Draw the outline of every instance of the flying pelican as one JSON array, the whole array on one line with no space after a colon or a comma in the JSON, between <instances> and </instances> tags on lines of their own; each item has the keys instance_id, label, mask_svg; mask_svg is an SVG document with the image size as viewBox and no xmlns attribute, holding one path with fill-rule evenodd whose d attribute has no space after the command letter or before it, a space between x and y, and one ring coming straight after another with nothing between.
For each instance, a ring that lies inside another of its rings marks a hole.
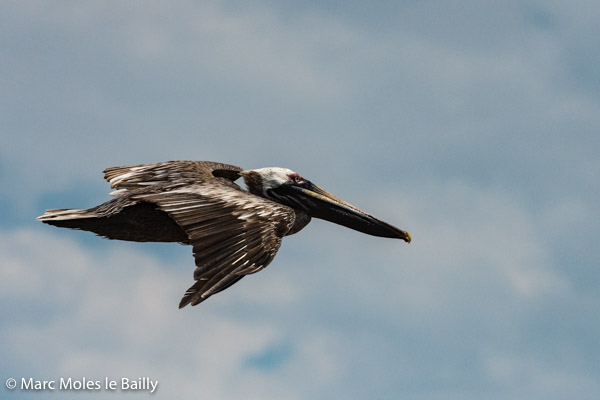
<instances>
[{"instance_id":1,"label":"flying pelican","mask_svg":"<svg viewBox=\"0 0 600 400\"><path fill-rule=\"evenodd\" d=\"M266 267L273 259L280 246L283 237L297 233L309 223L312 217L323 219L371 235L412 241L409 233L390 225L332 195L289 169L276 167L247 170L227 164L203 161L172 161L141 165L114 167L104 170L104 176L114 190L111 194L114 198L98 206L87 209L50 209L36 219L54 226L90 231L110 239L144 242L176 242L192 245L196 267L194 273L195 284L188 289L178 307L194 306L239 281L243 276L257 272ZM242 176L248 191L233 183Z\"/></svg>"}]
</instances>

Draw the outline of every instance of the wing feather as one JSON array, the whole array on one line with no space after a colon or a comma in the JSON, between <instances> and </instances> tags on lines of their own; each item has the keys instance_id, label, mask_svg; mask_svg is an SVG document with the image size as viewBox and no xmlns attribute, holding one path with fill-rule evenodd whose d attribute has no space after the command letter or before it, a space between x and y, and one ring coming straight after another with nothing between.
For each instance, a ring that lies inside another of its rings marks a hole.
<instances>
[{"instance_id":1,"label":"wing feather","mask_svg":"<svg viewBox=\"0 0 600 400\"><path fill-rule=\"evenodd\" d=\"M104 178L110 183L112 188L119 190L131 190L166 182L170 182L175 185L180 184L189 184L207 181L216 178L223 178L232 182L239 178L239 173L243 169L236 166L221 163L206 161L169 161L150 164L135 165L114 167L108 168L104 170Z\"/></svg>"},{"instance_id":2,"label":"wing feather","mask_svg":"<svg viewBox=\"0 0 600 400\"><path fill-rule=\"evenodd\" d=\"M292 226L295 220L295 212L291 208L228 186L212 180L210 183L197 183L165 192L137 195L138 200L154 203L178 223L187 234L192 245L196 266L194 273L195 284L189 288L180 303L180 308L188 304L196 305L212 295L227 288L238 281L245 275L257 272L264 268L272 261L280 246L282 238Z\"/></svg>"}]
</instances>

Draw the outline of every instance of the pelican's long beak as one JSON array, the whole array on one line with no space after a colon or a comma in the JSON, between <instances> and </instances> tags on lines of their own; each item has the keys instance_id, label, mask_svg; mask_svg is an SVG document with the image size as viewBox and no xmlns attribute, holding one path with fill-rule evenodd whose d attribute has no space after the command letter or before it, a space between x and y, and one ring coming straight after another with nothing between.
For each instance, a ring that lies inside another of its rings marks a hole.
<instances>
[{"instance_id":1,"label":"pelican's long beak","mask_svg":"<svg viewBox=\"0 0 600 400\"><path fill-rule=\"evenodd\" d=\"M308 214L313 217L323 219L370 235L384 237L402 239L408 243L412 240L409 233L399 229L367 213L336 197L328 192L309 182L305 187L297 186L290 186L291 192L287 197L289 198L293 196L292 202L301 204Z\"/></svg>"}]
</instances>

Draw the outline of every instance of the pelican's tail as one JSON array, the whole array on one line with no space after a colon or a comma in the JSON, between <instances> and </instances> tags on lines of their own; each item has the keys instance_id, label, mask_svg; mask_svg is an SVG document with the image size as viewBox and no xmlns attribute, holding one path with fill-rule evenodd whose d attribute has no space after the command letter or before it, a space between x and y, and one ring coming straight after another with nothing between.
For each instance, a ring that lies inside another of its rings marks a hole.
<instances>
[{"instance_id":1,"label":"pelican's tail","mask_svg":"<svg viewBox=\"0 0 600 400\"><path fill-rule=\"evenodd\" d=\"M91 218L92 219L99 217L94 211L87 209L50 209L36 219L48 224L60 227L65 227L69 228L82 229L81 224L86 224L81 220L87 221Z\"/></svg>"},{"instance_id":2,"label":"pelican's tail","mask_svg":"<svg viewBox=\"0 0 600 400\"><path fill-rule=\"evenodd\" d=\"M98 235L111 239L144 242L175 242L188 243L189 239L185 231L166 213L158 209L154 204L144 203L123 205L118 203L119 199L114 199L99 206L88 209L50 209L36 219L42 222L54 226L93 232Z\"/></svg>"}]
</instances>

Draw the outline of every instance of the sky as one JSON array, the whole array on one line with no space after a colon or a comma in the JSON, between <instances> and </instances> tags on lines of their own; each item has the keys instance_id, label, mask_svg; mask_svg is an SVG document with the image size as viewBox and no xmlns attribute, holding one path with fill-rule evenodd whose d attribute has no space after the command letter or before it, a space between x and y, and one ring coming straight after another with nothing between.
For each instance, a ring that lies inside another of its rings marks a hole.
<instances>
[{"instance_id":1,"label":"sky","mask_svg":"<svg viewBox=\"0 0 600 400\"><path fill-rule=\"evenodd\" d=\"M46 2L0 1L0 230L0 396L7 399L86 398L101 397L243 399L596 399L600 397L600 261L597 239L600 234L600 134L600 3L592 1L317 1ZM196 307L176 308L191 283L194 266L189 246L109 241L87 233L46 226L34 219L48 208L87 208L108 200L110 188L100 173L106 167L181 159L220 161L250 169L277 165L292 169L327 190L413 235L412 243L373 237L316 219L299 234L286 238L273 263ZM83 380L150 378L159 382L156 392L113 390L7 390L6 379Z\"/></svg>"}]
</instances>

